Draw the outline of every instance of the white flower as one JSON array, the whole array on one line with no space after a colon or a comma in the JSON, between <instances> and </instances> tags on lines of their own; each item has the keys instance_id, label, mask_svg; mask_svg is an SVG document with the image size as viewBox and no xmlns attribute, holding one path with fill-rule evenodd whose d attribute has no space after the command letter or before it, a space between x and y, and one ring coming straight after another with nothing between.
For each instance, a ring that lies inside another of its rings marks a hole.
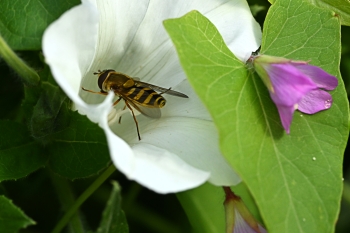
<instances>
[{"instance_id":1,"label":"white flower","mask_svg":"<svg viewBox=\"0 0 350 233\"><path fill-rule=\"evenodd\" d=\"M212 21L218 28L231 50L244 62L249 57L251 52L257 49L260 38L260 28L251 15L247 3L243 0L86 0L79 5L66 12L46 30L43 40L43 49L46 61L49 65L56 81L74 103L77 110L102 127L106 134L112 160L116 167L128 177L153 190L160 193L177 192L195 187L207 181L217 185L231 186L239 183L240 179L220 154L216 129L207 111L190 87L182 70L174 47L162 24L164 19L179 17L192 10L198 10ZM82 91L81 87L99 92L97 84L97 76L92 73L103 69L113 69L133 77L139 77L142 81L181 92L189 96L189 100L164 94L168 104L162 109L162 117L158 119L148 118L142 115L137 116L142 141L138 140L135 124L130 114L123 115L122 123L118 124L117 118L128 110L120 110L125 106L121 103L112 109L113 96L111 92L107 97Z\"/></svg>"}]
</instances>

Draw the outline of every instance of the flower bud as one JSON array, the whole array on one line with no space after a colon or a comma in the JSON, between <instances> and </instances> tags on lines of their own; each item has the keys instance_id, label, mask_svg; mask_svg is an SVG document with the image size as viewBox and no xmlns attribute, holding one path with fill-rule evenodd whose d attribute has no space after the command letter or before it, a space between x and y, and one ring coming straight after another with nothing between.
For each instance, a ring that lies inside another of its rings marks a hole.
<instances>
[{"instance_id":1,"label":"flower bud","mask_svg":"<svg viewBox=\"0 0 350 233\"><path fill-rule=\"evenodd\" d=\"M294 61L289 59L264 55L251 56L248 61L248 64L252 64L255 70L269 90L271 98L276 105L281 119L282 125L288 134L290 133L290 127L292 120L294 111L297 109L302 112L308 114L313 114L330 108L333 102L332 97L326 90L332 90L336 88L338 84L338 81L336 77L329 74L317 66L309 65L307 61Z\"/></svg>"}]
</instances>

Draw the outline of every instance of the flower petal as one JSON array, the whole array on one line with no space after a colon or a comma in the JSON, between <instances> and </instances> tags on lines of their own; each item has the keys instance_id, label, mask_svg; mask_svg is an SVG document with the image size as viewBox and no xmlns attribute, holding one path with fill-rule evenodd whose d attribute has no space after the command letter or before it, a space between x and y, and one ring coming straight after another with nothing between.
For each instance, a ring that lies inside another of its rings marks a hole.
<instances>
[{"instance_id":1,"label":"flower petal","mask_svg":"<svg viewBox=\"0 0 350 233\"><path fill-rule=\"evenodd\" d=\"M234 229L232 233L267 233L267 231L259 224L257 224L259 232L251 227L243 218L237 209L235 209L235 218Z\"/></svg>"},{"instance_id":2,"label":"flower petal","mask_svg":"<svg viewBox=\"0 0 350 233\"><path fill-rule=\"evenodd\" d=\"M312 90L317 88L315 83L306 75L301 72L290 63L284 63L282 64L274 64L266 65L265 67L273 85L274 93L270 92L271 97L276 105L282 105L291 107L300 102L303 96Z\"/></svg>"},{"instance_id":3,"label":"flower petal","mask_svg":"<svg viewBox=\"0 0 350 233\"><path fill-rule=\"evenodd\" d=\"M187 79L185 79L178 85L172 88L172 89L188 95L189 98L181 98L165 94L163 96L167 102L165 106L161 109L162 113L162 117L179 117L177 116L183 117L196 118L205 120L212 121L212 119L207 109L193 90L189 83Z\"/></svg>"},{"instance_id":4,"label":"flower petal","mask_svg":"<svg viewBox=\"0 0 350 233\"><path fill-rule=\"evenodd\" d=\"M153 145L141 142L132 147L136 158L133 162L133 168L127 175L129 179L135 180L144 186L163 194L173 192L177 192L197 187L206 181L210 175L210 173L195 168L189 165L174 154L162 148L157 147Z\"/></svg>"},{"instance_id":5,"label":"flower petal","mask_svg":"<svg viewBox=\"0 0 350 233\"><path fill-rule=\"evenodd\" d=\"M133 165L135 158L134 152L133 151L129 145L122 139L115 134L110 128L108 124L108 117L109 111L105 111L101 113L103 121L100 123L100 127L104 130L108 144L110 155L113 162L117 169L125 174L126 174L130 173L133 169ZM113 160L113 158L118 158L118 160Z\"/></svg>"},{"instance_id":6,"label":"flower petal","mask_svg":"<svg viewBox=\"0 0 350 233\"><path fill-rule=\"evenodd\" d=\"M303 97L301 101L299 102L298 106L298 110L304 113L311 114L317 113L317 112L328 109L331 107L332 103L333 102L332 97L328 92L318 89L317 90L313 90Z\"/></svg>"},{"instance_id":7,"label":"flower petal","mask_svg":"<svg viewBox=\"0 0 350 233\"><path fill-rule=\"evenodd\" d=\"M146 121L139 121L139 126L142 140L138 141L134 123L131 116L126 116L121 125L114 125L112 129L127 141L134 145L141 143L145 143L153 145L157 147L163 148L176 155L191 166L201 170L210 172L209 182L213 184L222 186L235 185L241 181L238 176L228 164L220 152L218 145L218 138L216 129L213 122L194 118L178 117L163 117L157 120L153 120L139 115L138 119L144 117ZM181 170L180 166L178 169ZM162 176L162 174L157 175Z\"/></svg>"},{"instance_id":8,"label":"flower petal","mask_svg":"<svg viewBox=\"0 0 350 233\"><path fill-rule=\"evenodd\" d=\"M288 106L280 105L276 105L279 113L283 128L285 129L287 134L291 133L290 132L290 126L293 118L293 114L295 110L295 106Z\"/></svg>"},{"instance_id":9,"label":"flower petal","mask_svg":"<svg viewBox=\"0 0 350 233\"><path fill-rule=\"evenodd\" d=\"M321 88L327 90L331 90L335 89L338 85L338 80L336 77L329 74L319 67L311 65L305 64L295 64L295 67L311 78L316 84L318 88Z\"/></svg>"},{"instance_id":10,"label":"flower petal","mask_svg":"<svg viewBox=\"0 0 350 233\"><path fill-rule=\"evenodd\" d=\"M252 51L256 51L259 47L261 43L262 33L260 26L255 20L251 13L247 1L237 1L227 1L219 7L214 8L214 9L207 13L199 10L202 13L217 27L225 42L229 48L234 54L237 58L244 62L246 62L250 56ZM198 1L197 4L203 4L203 1Z\"/></svg>"}]
</instances>

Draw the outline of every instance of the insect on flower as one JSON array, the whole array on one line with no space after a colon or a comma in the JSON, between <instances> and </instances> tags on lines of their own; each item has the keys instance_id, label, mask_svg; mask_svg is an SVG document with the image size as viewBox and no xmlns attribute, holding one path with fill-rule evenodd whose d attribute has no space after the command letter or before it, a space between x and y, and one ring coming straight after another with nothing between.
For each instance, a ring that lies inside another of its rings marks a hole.
<instances>
[{"instance_id":1,"label":"insect on flower","mask_svg":"<svg viewBox=\"0 0 350 233\"><path fill-rule=\"evenodd\" d=\"M165 107L166 101L162 95L163 94L169 94L175 96L184 98L188 98L188 96L182 93L175 91L171 90L171 88L164 88L144 82L139 81L137 78L132 78L129 76L111 69L106 70L99 70L93 74L98 76L98 85L100 89L100 92L96 92L91 90L86 89L82 86L82 90L92 93L104 95L108 95L108 91L113 91L119 98L114 102L113 106L117 105L123 98L125 103L124 110L127 106L130 111L131 111L136 127L139 140L141 140L137 119L136 119L133 108L135 109L144 115L153 118L159 118L161 115L160 108ZM119 124L121 121L121 116L119 119ZM157 93L156 91L161 92Z\"/></svg>"}]
</instances>

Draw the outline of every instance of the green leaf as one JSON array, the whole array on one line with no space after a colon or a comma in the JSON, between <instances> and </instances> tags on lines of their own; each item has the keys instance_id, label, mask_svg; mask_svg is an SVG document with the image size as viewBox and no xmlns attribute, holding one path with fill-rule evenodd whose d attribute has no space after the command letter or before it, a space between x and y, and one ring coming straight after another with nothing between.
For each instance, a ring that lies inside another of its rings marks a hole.
<instances>
[{"instance_id":1,"label":"green leaf","mask_svg":"<svg viewBox=\"0 0 350 233\"><path fill-rule=\"evenodd\" d=\"M18 231L19 229L35 224L35 222L24 214L23 211L14 205L11 200L8 199L4 196L0 196L0 232L5 233L13 233Z\"/></svg>"},{"instance_id":2,"label":"green leaf","mask_svg":"<svg viewBox=\"0 0 350 233\"><path fill-rule=\"evenodd\" d=\"M71 112L70 122L68 127L63 130L52 135L52 143L48 145L47 149L50 156L49 165L54 172L68 178L73 179L86 177L94 175L106 167L110 163L110 158L106 138L104 132L98 125L93 123L84 116L81 115L77 112Z\"/></svg>"},{"instance_id":3,"label":"green leaf","mask_svg":"<svg viewBox=\"0 0 350 233\"><path fill-rule=\"evenodd\" d=\"M113 186L113 190L112 191L109 199L107 203L104 211L102 217L99 228L98 227L97 233L128 233L129 231L127 221L124 213L121 208L121 200L120 187L116 181L112 182Z\"/></svg>"},{"instance_id":4,"label":"green leaf","mask_svg":"<svg viewBox=\"0 0 350 233\"><path fill-rule=\"evenodd\" d=\"M225 232L225 213L224 206L225 194L222 187L217 187L212 185L207 182L199 187L183 192L177 193L177 197L185 211L192 226L194 230L194 233L220 233Z\"/></svg>"},{"instance_id":5,"label":"green leaf","mask_svg":"<svg viewBox=\"0 0 350 233\"><path fill-rule=\"evenodd\" d=\"M80 3L78 0L59 0L23 1L1 0L0 3L0 28L1 34L13 50L41 50L41 39L44 31L50 23L57 19L62 14L67 10Z\"/></svg>"},{"instance_id":6,"label":"green leaf","mask_svg":"<svg viewBox=\"0 0 350 233\"><path fill-rule=\"evenodd\" d=\"M16 179L24 177L43 166L46 162L47 158L42 151L41 146L32 139L27 129L26 125L11 121L1 120L0 125L0 181L5 180Z\"/></svg>"},{"instance_id":7,"label":"green leaf","mask_svg":"<svg viewBox=\"0 0 350 233\"><path fill-rule=\"evenodd\" d=\"M274 201L264 201L265 209L270 205L288 205L290 212L282 212L280 216L275 216L270 222L279 222L282 218L287 220L287 224L293 223L299 232L333 232L338 213L342 189L342 161L348 135L348 124L349 112L345 89L339 72L340 56L340 26L339 19L330 12L310 5L300 0L290 1L286 0L278 2L272 6L266 18L263 36L262 53L301 60L310 60L311 64L319 66L328 72L338 77L339 85L332 93L333 99L332 109L313 115L305 115L298 112L294 116L290 136L275 140L269 146L280 165L276 175L281 177L279 183L285 191L284 197L274 195ZM286 231L285 226L275 227L276 232ZM311 203L309 197L313 197ZM276 165L270 163L271 167Z\"/></svg>"},{"instance_id":8,"label":"green leaf","mask_svg":"<svg viewBox=\"0 0 350 233\"><path fill-rule=\"evenodd\" d=\"M305 0L308 2L315 5L315 6L332 11L336 14L334 14L335 17L339 17L342 25L350 26L350 4L349 0L316 0L318 1L310 0ZM269 0L269 2L273 4L274 3L278 1L274 0Z\"/></svg>"},{"instance_id":9,"label":"green leaf","mask_svg":"<svg viewBox=\"0 0 350 233\"><path fill-rule=\"evenodd\" d=\"M349 110L344 87L340 79L339 87L333 92L334 102L331 109L317 114L308 116L299 112L295 113L290 135L286 135L281 125L277 110L270 98L267 89L259 78L248 74L242 62L238 61L225 45L216 28L198 12L192 12L178 19L165 20L164 24L176 47L182 65L191 84L211 114L219 132L221 149L224 155L246 183L256 201L269 232L332 232L339 209L342 183L342 157L347 139ZM329 72L339 77L340 35L339 21L328 12L295 0L284 4L290 7L288 12L284 12L288 7L280 7L276 4L272 6L264 26L264 38L262 50L270 55L286 56L295 59L312 60L311 64L319 65Z\"/></svg>"}]
</instances>

